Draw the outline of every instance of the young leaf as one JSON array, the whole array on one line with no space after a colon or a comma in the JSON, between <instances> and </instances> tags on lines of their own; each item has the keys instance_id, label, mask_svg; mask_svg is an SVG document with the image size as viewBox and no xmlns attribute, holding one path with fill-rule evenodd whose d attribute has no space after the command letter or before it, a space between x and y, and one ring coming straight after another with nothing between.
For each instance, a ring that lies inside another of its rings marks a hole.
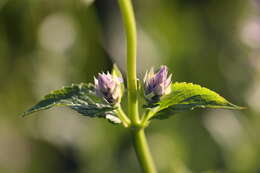
<instances>
[{"instance_id":1,"label":"young leaf","mask_svg":"<svg viewBox=\"0 0 260 173\"><path fill-rule=\"evenodd\" d=\"M95 95L94 86L91 84L80 83L82 84L72 84L71 86L63 87L62 89L54 91L47 95L38 103L32 107L22 114L22 116L25 116L38 111L49 109L55 106L66 106L78 112L83 115L91 117L104 117L102 118L110 117L108 118L111 122L111 118L113 120L112 116L116 117L114 112L112 111L117 108L111 105L103 99L98 97ZM109 116L106 115L109 114Z\"/></svg>"},{"instance_id":2,"label":"young leaf","mask_svg":"<svg viewBox=\"0 0 260 173\"><path fill-rule=\"evenodd\" d=\"M112 76L116 77L117 78L122 82L120 84L121 88L121 92L124 93L124 89L126 89L124 87L123 76L116 64L114 64L113 67L112 72Z\"/></svg>"},{"instance_id":3,"label":"young leaf","mask_svg":"<svg viewBox=\"0 0 260 173\"><path fill-rule=\"evenodd\" d=\"M157 113L153 115L153 118L157 118L162 119L167 118L174 113L181 111L192 110L195 108L212 108L235 109L242 109L242 107L237 106L229 102L224 98L215 92L208 89L195 84L189 83L184 83L186 82L181 83L175 82L177 83L172 84L172 92L168 95L162 97L160 101L153 105L149 105L149 108L154 109L152 110L156 112Z\"/></svg>"},{"instance_id":4,"label":"young leaf","mask_svg":"<svg viewBox=\"0 0 260 173\"><path fill-rule=\"evenodd\" d=\"M113 65L112 74L113 76L118 77L122 79L123 79L123 77L119 69L116 64Z\"/></svg>"}]
</instances>

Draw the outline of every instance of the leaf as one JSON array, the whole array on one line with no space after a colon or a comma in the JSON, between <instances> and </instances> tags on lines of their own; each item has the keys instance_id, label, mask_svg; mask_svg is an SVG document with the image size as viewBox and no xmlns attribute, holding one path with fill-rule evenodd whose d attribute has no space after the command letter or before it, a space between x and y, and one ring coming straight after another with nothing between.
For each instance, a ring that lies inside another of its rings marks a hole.
<instances>
[{"instance_id":1,"label":"leaf","mask_svg":"<svg viewBox=\"0 0 260 173\"><path fill-rule=\"evenodd\" d=\"M98 97L95 95L94 86L91 84L80 83L82 84L72 84L71 86L63 87L62 89L54 91L47 95L38 103L32 107L22 114L22 116L25 116L38 111L49 109L55 106L66 106L78 112L83 115L91 117L101 117L106 118L108 113L109 115L109 120L113 119L112 116L116 117L114 112L112 111L117 108L111 105L103 99Z\"/></svg>"},{"instance_id":2,"label":"leaf","mask_svg":"<svg viewBox=\"0 0 260 173\"><path fill-rule=\"evenodd\" d=\"M121 83L120 84L122 94L121 92L122 96L123 95L125 90L123 76L116 64L114 64L113 67L112 72L112 76L116 77L117 78L118 78Z\"/></svg>"},{"instance_id":3,"label":"leaf","mask_svg":"<svg viewBox=\"0 0 260 173\"><path fill-rule=\"evenodd\" d=\"M177 82L173 84L172 85L172 92L168 95L162 97L160 101L155 104L151 105L148 105L149 108L156 112L156 114L152 117L155 118L162 119L167 118L171 115L177 112L181 111L192 110L196 108L211 108L234 109L244 109L229 102L224 98L215 92L208 89L195 84L182 82L183 83L179 83Z\"/></svg>"},{"instance_id":4,"label":"leaf","mask_svg":"<svg viewBox=\"0 0 260 173\"><path fill-rule=\"evenodd\" d=\"M112 74L114 76L120 78L123 80L123 77L119 69L116 64L113 65Z\"/></svg>"}]
</instances>

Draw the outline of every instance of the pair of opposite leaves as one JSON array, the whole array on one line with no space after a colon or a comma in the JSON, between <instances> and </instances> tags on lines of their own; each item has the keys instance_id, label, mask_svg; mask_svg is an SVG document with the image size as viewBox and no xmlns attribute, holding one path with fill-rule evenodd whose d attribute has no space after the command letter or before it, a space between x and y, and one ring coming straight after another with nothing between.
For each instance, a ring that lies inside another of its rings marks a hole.
<instances>
[{"instance_id":1,"label":"pair of opposite leaves","mask_svg":"<svg viewBox=\"0 0 260 173\"><path fill-rule=\"evenodd\" d=\"M115 110L117 109L117 105L110 104L104 99L96 95L95 88L94 84L88 83L82 83L80 84L73 84L70 86L63 87L62 89L56 90L45 96L42 100L22 114L22 117L38 111L49 109L55 106L66 106L76 111L85 116L94 117L106 118L111 122L115 124L122 123L117 117ZM224 98L215 92L208 89L195 84L183 82L176 82L171 84L171 92L168 94L160 98L158 102L145 105L144 108L154 112L154 115L150 119L156 118L159 119L163 119L167 118L177 112L181 111L192 110L195 108L211 108L234 109L242 109L242 107L237 106L229 102ZM112 72L111 74L122 78L122 76L118 68L114 65Z\"/></svg>"}]
</instances>

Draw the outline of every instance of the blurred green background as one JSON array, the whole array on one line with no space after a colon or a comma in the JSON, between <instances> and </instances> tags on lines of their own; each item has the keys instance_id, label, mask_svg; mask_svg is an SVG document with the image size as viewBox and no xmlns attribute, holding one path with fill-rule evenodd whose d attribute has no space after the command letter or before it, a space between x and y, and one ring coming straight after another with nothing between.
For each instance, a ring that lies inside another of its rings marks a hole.
<instances>
[{"instance_id":1,"label":"blurred green background","mask_svg":"<svg viewBox=\"0 0 260 173\"><path fill-rule=\"evenodd\" d=\"M0 164L0 173L141 173L131 142L131 136L128 131L120 127L109 124L106 120L83 117L72 111L65 108L57 108L22 118L18 115L38 101L47 93L70 83L91 82L98 72L110 70L115 61L125 73L124 42L122 23L116 0L0 0ZM196 83L216 91L237 105L248 106L248 110L238 111L216 110L197 110L176 115L167 120L155 120L147 130L147 134L154 158L160 173L260 173L260 27L260 0L228 0L133 0L135 8L138 27L138 74L141 79L145 70L153 66L158 67L162 64L167 64L173 74L174 81L183 81Z\"/></svg>"}]
</instances>

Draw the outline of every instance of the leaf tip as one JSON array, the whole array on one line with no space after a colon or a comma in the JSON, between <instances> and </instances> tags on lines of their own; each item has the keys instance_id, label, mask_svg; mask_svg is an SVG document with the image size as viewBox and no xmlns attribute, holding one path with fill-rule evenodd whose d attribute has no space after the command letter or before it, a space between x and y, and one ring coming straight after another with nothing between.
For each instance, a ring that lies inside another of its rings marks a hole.
<instances>
[{"instance_id":1,"label":"leaf tip","mask_svg":"<svg viewBox=\"0 0 260 173\"><path fill-rule=\"evenodd\" d=\"M234 108L238 110L242 110L249 109L247 107L237 106Z\"/></svg>"},{"instance_id":2,"label":"leaf tip","mask_svg":"<svg viewBox=\"0 0 260 173\"><path fill-rule=\"evenodd\" d=\"M28 112L24 112L22 113L18 116L24 118L26 116L30 114Z\"/></svg>"},{"instance_id":3,"label":"leaf tip","mask_svg":"<svg viewBox=\"0 0 260 173\"><path fill-rule=\"evenodd\" d=\"M248 108L246 107L238 106L234 104L230 103L229 102L228 106L230 109L237 110L243 110Z\"/></svg>"}]
</instances>

